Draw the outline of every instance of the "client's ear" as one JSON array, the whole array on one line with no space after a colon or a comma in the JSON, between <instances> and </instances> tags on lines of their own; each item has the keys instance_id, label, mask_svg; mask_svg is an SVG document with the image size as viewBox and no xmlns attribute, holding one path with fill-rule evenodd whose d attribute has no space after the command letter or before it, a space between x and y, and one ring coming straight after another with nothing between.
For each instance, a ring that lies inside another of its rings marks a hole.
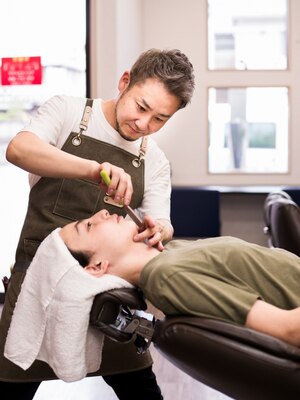
<instances>
[{"instance_id":1,"label":"client's ear","mask_svg":"<svg viewBox=\"0 0 300 400\"><path fill-rule=\"evenodd\" d=\"M84 267L85 270L90 274L96 277L100 277L106 273L109 265L109 261L108 260L100 261L100 262L96 264L90 264Z\"/></svg>"}]
</instances>

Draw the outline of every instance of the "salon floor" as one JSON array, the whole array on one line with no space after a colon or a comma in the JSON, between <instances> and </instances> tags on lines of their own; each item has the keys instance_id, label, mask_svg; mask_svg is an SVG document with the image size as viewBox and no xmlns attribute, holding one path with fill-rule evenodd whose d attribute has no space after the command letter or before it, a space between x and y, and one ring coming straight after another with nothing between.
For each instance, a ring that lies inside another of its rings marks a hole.
<instances>
[{"instance_id":1,"label":"salon floor","mask_svg":"<svg viewBox=\"0 0 300 400\"><path fill-rule=\"evenodd\" d=\"M229 400L230 398L210 388L191 378L186 374L182 372L162 357L153 346L151 352L154 360L154 364L153 368L155 372L165 400ZM72 383L66 383L58 381L43 382L33 400L117 400L117 398L112 390L99 376L95 378L87 378L81 381Z\"/></svg>"},{"instance_id":2,"label":"salon floor","mask_svg":"<svg viewBox=\"0 0 300 400\"><path fill-rule=\"evenodd\" d=\"M165 400L231 400L228 396L214 390L193 379L170 363L151 345L151 353L154 361L153 368ZM104 381L101 377L94 377L92 378L87 378L77 382L67 383L59 380L55 381L46 381L41 384L33 400L117 400L116 396L110 387ZM2 304L0 304L0 315L2 310Z\"/></svg>"}]
</instances>

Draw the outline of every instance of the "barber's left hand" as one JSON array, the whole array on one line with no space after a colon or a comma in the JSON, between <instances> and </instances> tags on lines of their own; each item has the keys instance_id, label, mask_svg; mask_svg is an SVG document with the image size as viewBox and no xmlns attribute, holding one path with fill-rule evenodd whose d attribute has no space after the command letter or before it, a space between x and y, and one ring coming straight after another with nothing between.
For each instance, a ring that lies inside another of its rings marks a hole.
<instances>
[{"instance_id":1,"label":"barber's left hand","mask_svg":"<svg viewBox=\"0 0 300 400\"><path fill-rule=\"evenodd\" d=\"M161 224L160 224L151 217L149 216L145 216L143 222L143 227L141 231L136 235L133 237L134 241L139 242L146 241L147 245L151 247L155 247L160 251L164 250L164 247L162 243L163 235L162 236L163 228Z\"/></svg>"}]
</instances>

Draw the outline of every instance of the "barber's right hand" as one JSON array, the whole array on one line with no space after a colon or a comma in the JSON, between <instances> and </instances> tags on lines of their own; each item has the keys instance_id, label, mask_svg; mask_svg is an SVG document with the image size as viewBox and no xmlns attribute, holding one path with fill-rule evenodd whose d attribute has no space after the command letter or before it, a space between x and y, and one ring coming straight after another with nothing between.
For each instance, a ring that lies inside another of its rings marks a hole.
<instances>
[{"instance_id":1,"label":"barber's right hand","mask_svg":"<svg viewBox=\"0 0 300 400\"><path fill-rule=\"evenodd\" d=\"M107 192L115 201L121 204L129 205L131 201L133 190L132 182L131 180L131 176L124 171L123 169L116 166L107 162L103 162L105 163L99 164L98 176L98 180L101 188ZM100 178L100 173L104 169L110 177L110 184L108 188Z\"/></svg>"}]
</instances>

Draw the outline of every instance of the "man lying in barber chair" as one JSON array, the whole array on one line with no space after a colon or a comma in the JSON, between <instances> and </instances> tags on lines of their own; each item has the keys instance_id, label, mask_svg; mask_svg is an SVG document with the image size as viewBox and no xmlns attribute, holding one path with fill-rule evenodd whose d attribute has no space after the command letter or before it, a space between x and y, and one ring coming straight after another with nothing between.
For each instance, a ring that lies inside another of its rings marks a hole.
<instances>
[{"instance_id":1,"label":"man lying in barber chair","mask_svg":"<svg viewBox=\"0 0 300 400\"><path fill-rule=\"evenodd\" d=\"M48 236L40 246L37 255L44 252L50 258L47 241L55 236L56 243L59 242L55 257L66 247L84 268L77 268L95 277L98 283L107 276L114 276L120 279L115 287L125 286L126 282L141 289L147 299L167 316L186 316L201 317L238 324L281 340L296 348L300 346L300 257L281 249L267 248L232 237L223 237L195 240L197 241L175 240L168 243L163 251L150 247L146 243L134 242L133 238L138 228L134 223L116 215L110 215L105 209L90 218L72 223L57 229ZM10 351L6 343L6 357L11 357ZM24 283L33 274L27 273ZM13 334L13 322L8 337Z\"/></svg>"}]
</instances>

